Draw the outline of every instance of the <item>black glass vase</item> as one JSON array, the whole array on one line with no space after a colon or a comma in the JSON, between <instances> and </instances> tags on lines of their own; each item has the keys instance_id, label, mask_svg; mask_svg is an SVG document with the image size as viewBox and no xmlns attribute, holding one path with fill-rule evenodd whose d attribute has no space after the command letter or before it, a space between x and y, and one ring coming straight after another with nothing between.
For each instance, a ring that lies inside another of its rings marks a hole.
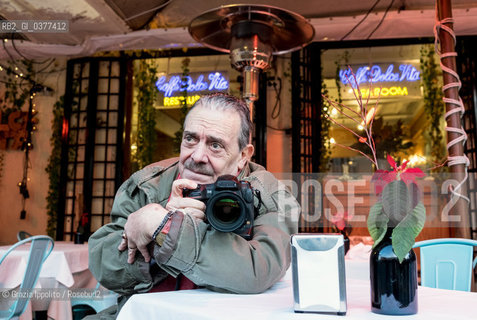
<instances>
[{"instance_id":1,"label":"black glass vase","mask_svg":"<svg viewBox=\"0 0 477 320\"><path fill-rule=\"evenodd\" d=\"M392 229L390 228L381 242L372 250L370 258L370 275L372 312L380 314L395 315L405 315L416 314L418 310L418 300L417 291L418 287L417 276L417 266L416 255L412 249L404 258L404 260L400 263L392 248L391 237Z\"/></svg>"}]
</instances>

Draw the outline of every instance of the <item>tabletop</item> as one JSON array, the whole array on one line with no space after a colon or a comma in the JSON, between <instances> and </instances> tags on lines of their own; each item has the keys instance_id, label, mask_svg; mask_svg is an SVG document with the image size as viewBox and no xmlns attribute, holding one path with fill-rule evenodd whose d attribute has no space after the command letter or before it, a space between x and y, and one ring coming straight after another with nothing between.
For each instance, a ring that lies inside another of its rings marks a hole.
<instances>
[{"instance_id":1,"label":"tabletop","mask_svg":"<svg viewBox=\"0 0 477 320\"><path fill-rule=\"evenodd\" d=\"M285 277L264 293L246 295L218 293L203 289L141 294L133 295L123 307L117 320L139 319L193 319L197 320L242 319L287 319L336 319L341 316L326 314L295 313L293 307L293 296L291 272L287 272ZM477 300L477 293L418 287L418 313L410 316L404 316L406 320L423 319L475 319L475 304ZM371 313L369 274L369 262L365 260L357 260L346 260L347 303L348 309L345 319L396 319L396 316L388 316ZM326 290L326 288L317 288L317 290Z\"/></svg>"}]
</instances>

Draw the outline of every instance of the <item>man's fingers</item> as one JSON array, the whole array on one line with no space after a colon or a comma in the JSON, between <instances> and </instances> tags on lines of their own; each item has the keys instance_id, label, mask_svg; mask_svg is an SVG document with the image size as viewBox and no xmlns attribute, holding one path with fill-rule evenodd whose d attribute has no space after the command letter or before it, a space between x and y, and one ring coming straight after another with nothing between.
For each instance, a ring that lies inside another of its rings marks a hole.
<instances>
[{"instance_id":1,"label":"man's fingers","mask_svg":"<svg viewBox=\"0 0 477 320\"><path fill-rule=\"evenodd\" d=\"M142 247L139 247L137 248L143 256L145 260L145 262L149 262L150 260L150 255L146 246Z\"/></svg>"},{"instance_id":2,"label":"man's fingers","mask_svg":"<svg viewBox=\"0 0 477 320\"><path fill-rule=\"evenodd\" d=\"M205 203L199 200L191 198L171 198L169 202L166 206L166 209L170 210L177 209L194 208L198 210L205 211L206 206Z\"/></svg>"},{"instance_id":3,"label":"man's fingers","mask_svg":"<svg viewBox=\"0 0 477 320\"><path fill-rule=\"evenodd\" d=\"M177 196L182 197L182 190L185 188L190 189L194 189L197 187L197 183L191 180L185 179L178 179L173 182L172 187L171 193L171 197L173 197Z\"/></svg>"},{"instance_id":4,"label":"man's fingers","mask_svg":"<svg viewBox=\"0 0 477 320\"><path fill-rule=\"evenodd\" d=\"M125 251L123 250L127 249L127 243L128 245L127 239L125 239L123 238L120 243L118 247L119 252L120 251Z\"/></svg>"},{"instance_id":5,"label":"man's fingers","mask_svg":"<svg viewBox=\"0 0 477 320\"><path fill-rule=\"evenodd\" d=\"M183 210L190 215L197 219L202 220L206 219L205 218L205 213L201 210L200 210L193 208L187 208Z\"/></svg>"},{"instance_id":6,"label":"man's fingers","mask_svg":"<svg viewBox=\"0 0 477 320\"><path fill-rule=\"evenodd\" d=\"M135 256L138 248L136 243L130 239L128 239L128 263L133 263L135 260Z\"/></svg>"},{"instance_id":7,"label":"man's fingers","mask_svg":"<svg viewBox=\"0 0 477 320\"><path fill-rule=\"evenodd\" d=\"M132 247L134 248L129 247L128 250L128 258L127 262L130 264L132 264L135 260L135 256L137 249L137 248Z\"/></svg>"}]
</instances>

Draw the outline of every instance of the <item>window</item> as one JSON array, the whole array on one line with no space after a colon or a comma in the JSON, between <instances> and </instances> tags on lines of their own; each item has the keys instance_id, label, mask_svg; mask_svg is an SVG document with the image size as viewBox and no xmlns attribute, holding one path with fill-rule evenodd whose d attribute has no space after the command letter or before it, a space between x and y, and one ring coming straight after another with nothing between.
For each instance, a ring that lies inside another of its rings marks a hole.
<instances>
[{"instance_id":1,"label":"window","mask_svg":"<svg viewBox=\"0 0 477 320\"><path fill-rule=\"evenodd\" d=\"M425 105L423 81L423 70L421 70L421 52L428 49L427 45L402 45L400 46L389 46L325 50L322 54L323 79L330 98L354 110L358 110L357 96L361 95L363 103L368 105L368 117L375 113L373 125L373 136L376 146L379 165L381 169L389 169L385 157L390 153L398 162L409 160L411 166L431 167L437 159L433 159L432 140L429 129L431 125L432 117ZM338 125L332 123L329 133L329 139L337 144L331 145L331 172L351 173L372 172L371 162L357 152L337 146L339 144L352 147L368 154L369 149L352 134ZM346 114L351 115L344 107L331 106L327 113L340 124L353 130L359 135L363 135L362 124L354 122L336 109L342 109ZM440 115L439 129L441 141L433 148L440 148L439 154L445 155L444 118ZM432 81L442 81L441 73L436 73ZM351 75L350 68L356 76Z\"/></svg>"}]
</instances>

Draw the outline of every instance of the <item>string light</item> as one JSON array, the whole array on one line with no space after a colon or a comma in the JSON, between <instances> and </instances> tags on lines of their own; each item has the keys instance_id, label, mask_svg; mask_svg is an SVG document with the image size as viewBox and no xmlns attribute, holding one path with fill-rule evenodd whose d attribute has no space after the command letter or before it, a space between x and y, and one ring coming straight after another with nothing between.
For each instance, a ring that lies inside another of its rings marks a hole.
<instances>
[{"instance_id":1,"label":"string light","mask_svg":"<svg viewBox=\"0 0 477 320\"><path fill-rule=\"evenodd\" d=\"M462 100L458 92L462 85L458 73L452 69L444 65L443 60L444 58L453 57L457 55L455 51L443 53L441 52L439 34L441 30L446 32L453 38L455 50L456 36L452 28L451 28L445 24L453 24L454 20L451 18L444 18L444 19L437 21L434 27L435 44L435 51L440 59L440 65L443 72L446 73L454 78L451 83L444 84L442 90L445 96L443 99L447 107L449 105L453 105L444 115L445 120L448 121L448 118L455 113L459 113L461 118L463 117L465 110ZM446 127L446 131L454 133L459 136L455 138L447 143L448 157L448 167L459 165L464 165L464 177L459 181L457 185L450 189L451 195L452 195L450 201L454 201L456 197L464 200L468 203L470 203L469 197L462 193L462 188L468 179L468 166L470 165L470 161L466 154L451 156L451 148L456 144L460 143L465 146L467 139L467 134L461 123L457 123L457 127L449 126ZM446 95L446 91L457 87L457 99L448 98Z\"/></svg>"},{"instance_id":2,"label":"string light","mask_svg":"<svg viewBox=\"0 0 477 320\"><path fill-rule=\"evenodd\" d=\"M412 167L420 165L424 165L427 161L426 157L425 157L421 155L413 154L415 155L411 155L408 160L409 160L409 166ZM403 159L403 162L407 160L408 159Z\"/></svg>"},{"instance_id":3,"label":"string light","mask_svg":"<svg viewBox=\"0 0 477 320\"><path fill-rule=\"evenodd\" d=\"M33 104L33 100L36 95L36 91L44 89L39 85L35 84L30 90L30 96L29 105L26 128L27 130L25 139L23 140L22 149L24 151L25 155L23 166L23 177L22 181L18 184L20 193L22 196L22 209L20 215L20 219L26 219L25 201L30 197L27 185L31 180L28 176L29 154L29 150L33 149L32 138L32 133L37 129L34 125L39 121L33 118L38 111L33 107L37 104Z\"/></svg>"},{"instance_id":4,"label":"string light","mask_svg":"<svg viewBox=\"0 0 477 320\"><path fill-rule=\"evenodd\" d=\"M20 219L26 219L26 209L25 211L26 200L30 197L28 188L28 184L32 179L28 177L28 173L31 163L29 159L29 151L33 149L32 133L38 129L36 125L38 123L38 119L34 118L38 111L34 102L37 92L44 92L51 91L51 89L46 88L32 80L20 70L17 66L5 67L0 65L0 73L5 69L10 77L19 78L28 80L32 86L29 92L30 96L27 116L23 120L23 124L25 125L22 130L21 136L17 137L18 140L15 141L15 148L19 147L17 142L21 142L21 150L25 153L23 164L23 179L18 183L19 191L22 197L22 209L20 213ZM7 39L3 39L4 42L7 42ZM11 128L7 129L11 131Z\"/></svg>"}]
</instances>

